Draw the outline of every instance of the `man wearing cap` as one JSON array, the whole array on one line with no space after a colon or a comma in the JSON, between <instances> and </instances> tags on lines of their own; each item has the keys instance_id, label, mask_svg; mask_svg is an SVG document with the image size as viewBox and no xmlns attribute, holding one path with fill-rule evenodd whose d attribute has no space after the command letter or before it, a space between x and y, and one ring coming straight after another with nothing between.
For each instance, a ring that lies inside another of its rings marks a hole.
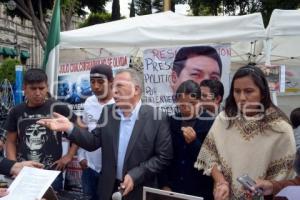
<instances>
[{"instance_id":1,"label":"man wearing cap","mask_svg":"<svg viewBox=\"0 0 300 200\"><path fill-rule=\"evenodd\" d=\"M92 67L90 71L90 84L92 89L93 95L87 98L83 106L84 107L83 118L83 122L85 126L89 132L96 128L98 120L99 120L102 110L105 105L113 104L114 102L112 93L113 75L111 67L107 65L97 65ZM97 194L97 185L101 168L101 148L91 152L89 152L81 148L80 148L78 152L79 163L83 170L81 179L82 183L82 188L84 193L91 196L91 200L95 200L98 199Z\"/></svg>"},{"instance_id":2,"label":"man wearing cap","mask_svg":"<svg viewBox=\"0 0 300 200\"><path fill-rule=\"evenodd\" d=\"M192 80L200 84L204 79L220 80L222 72L222 62L220 57L215 48L208 46L193 46L191 47L186 47L180 48L176 54L173 64L171 75L171 81L170 85L172 89L174 94L176 93L177 89L184 81L188 80Z\"/></svg>"}]
</instances>

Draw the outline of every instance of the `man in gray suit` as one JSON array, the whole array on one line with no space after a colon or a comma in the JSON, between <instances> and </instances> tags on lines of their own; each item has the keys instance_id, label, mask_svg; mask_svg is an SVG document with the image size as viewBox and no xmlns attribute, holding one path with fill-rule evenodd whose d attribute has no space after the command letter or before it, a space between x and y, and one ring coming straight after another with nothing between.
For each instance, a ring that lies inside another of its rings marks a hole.
<instances>
[{"instance_id":1,"label":"man in gray suit","mask_svg":"<svg viewBox=\"0 0 300 200\"><path fill-rule=\"evenodd\" d=\"M117 191L119 185L123 191L123 199L134 200L142 200L142 186L156 187L156 175L169 165L173 154L169 125L165 116L152 107L141 103L142 87L142 82L136 72L130 69L126 69L117 72L114 81L113 88L113 92L115 103L104 108L100 117L97 128L93 130L94 135L76 127L65 117L55 113L53 114L55 118L38 120L38 123L56 131L64 131L68 133L68 138L72 141L88 151L92 151L102 146L102 169L99 180L99 195L101 200L110 200L113 192Z\"/></svg>"}]
</instances>

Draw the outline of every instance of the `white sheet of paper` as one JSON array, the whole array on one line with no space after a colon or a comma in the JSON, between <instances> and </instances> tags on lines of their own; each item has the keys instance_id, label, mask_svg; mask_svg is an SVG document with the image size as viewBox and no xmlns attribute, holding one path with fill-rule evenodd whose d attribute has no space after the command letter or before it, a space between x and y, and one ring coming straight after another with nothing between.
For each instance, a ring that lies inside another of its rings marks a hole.
<instances>
[{"instance_id":1,"label":"white sheet of paper","mask_svg":"<svg viewBox=\"0 0 300 200\"><path fill-rule=\"evenodd\" d=\"M299 200L300 196L300 186L289 186L284 188L277 194L276 195L276 196L285 197L286 197L290 200Z\"/></svg>"},{"instance_id":2,"label":"white sheet of paper","mask_svg":"<svg viewBox=\"0 0 300 200\"><path fill-rule=\"evenodd\" d=\"M59 175L60 171L48 170L34 168L28 167L24 167L16 178L12 183L8 189L10 193L6 196L0 199L3 200L36 200L41 199L44 194L55 179L58 175Z\"/></svg>"}]
</instances>

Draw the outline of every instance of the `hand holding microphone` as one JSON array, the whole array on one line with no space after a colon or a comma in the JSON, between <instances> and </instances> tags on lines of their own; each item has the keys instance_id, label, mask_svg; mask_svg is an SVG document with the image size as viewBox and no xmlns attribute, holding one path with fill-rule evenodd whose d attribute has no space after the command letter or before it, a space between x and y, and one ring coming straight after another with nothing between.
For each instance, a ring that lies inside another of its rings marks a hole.
<instances>
[{"instance_id":1,"label":"hand holding microphone","mask_svg":"<svg viewBox=\"0 0 300 200\"><path fill-rule=\"evenodd\" d=\"M129 174L126 174L124 178L124 180L120 185L120 187L118 191L114 193L113 192L112 199L113 200L121 200L122 198L122 196L126 196L128 193L132 191L134 187L134 183L133 180Z\"/></svg>"},{"instance_id":2,"label":"hand holding microphone","mask_svg":"<svg viewBox=\"0 0 300 200\"><path fill-rule=\"evenodd\" d=\"M117 192L114 192L112 196L112 200L122 200L123 192L124 194L124 189L123 189L120 187L119 187Z\"/></svg>"}]
</instances>

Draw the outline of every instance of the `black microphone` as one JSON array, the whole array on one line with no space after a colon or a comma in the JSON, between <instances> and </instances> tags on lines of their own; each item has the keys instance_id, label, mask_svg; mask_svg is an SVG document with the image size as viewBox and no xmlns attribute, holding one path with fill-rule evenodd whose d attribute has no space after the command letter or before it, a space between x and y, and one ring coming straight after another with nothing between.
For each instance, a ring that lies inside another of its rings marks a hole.
<instances>
[{"instance_id":1,"label":"black microphone","mask_svg":"<svg viewBox=\"0 0 300 200\"><path fill-rule=\"evenodd\" d=\"M122 200L122 195L123 197L124 188L123 190L120 186L118 190L118 191L113 193L112 196L112 200Z\"/></svg>"}]
</instances>

